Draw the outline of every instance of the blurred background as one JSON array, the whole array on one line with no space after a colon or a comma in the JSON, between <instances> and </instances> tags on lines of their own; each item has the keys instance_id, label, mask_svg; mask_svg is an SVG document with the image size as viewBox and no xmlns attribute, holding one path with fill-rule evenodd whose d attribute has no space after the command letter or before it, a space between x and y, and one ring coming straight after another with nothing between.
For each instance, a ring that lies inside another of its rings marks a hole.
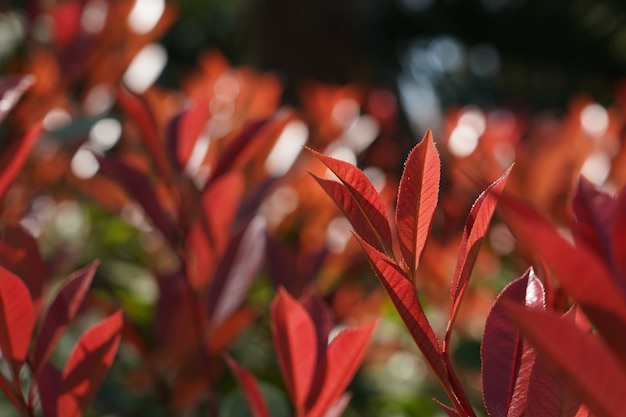
<instances>
[{"instance_id":1,"label":"blurred background","mask_svg":"<svg viewBox=\"0 0 626 417\"><path fill-rule=\"evenodd\" d=\"M176 366L162 381L146 370L162 359L162 341L152 333L164 306L175 302L163 281L176 257L127 191L104 180L96 155L118 156L150 178L159 200L186 233L184 214L174 213L175 200L166 188L181 178L168 178L145 137L152 127L165 142L177 116L190 109L190 100L209 105L184 171L190 181L180 193L193 202L229 140L252 121L273 117L278 126L246 172L245 208L239 216L255 213L267 220L267 263L242 303L257 313L248 317L241 333L222 346L260 378L276 416L288 415L288 405L269 338L267 307L277 285L285 285L296 296L311 284L332 308L338 326L351 325L382 315L366 364L350 387L354 396L345 416L380 416L443 415L430 398L443 396L351 237L348 224L305 172L321 168L299 153L303 144L360 165L392 207L405 156L431 127L443 163L440 202L422 266L421 290L434 328L441 332L447 320L447 293L465 217L478 193L515 161L516 166L506 189L531 203L567 232L567 200L581 173L605 191L614 192L626 184L626 83L626 4L616 0L69 0L1 0L0 5L0 72L16 96L0 99L0 116L21 97L18 105L0 126L0 142L4 150L28 127L42 120L44 131L3 207L3 221L19 223L37 239L53 279L58 279L95 258L103 260L94 285L95 305L121 304L134 328L89 415L125 416L206 415L206 399ZM460 317L455 359L476 408L481 412L479 348L484 319L498 291L525 269L531 256L517 245L507 228L496 215ZM235 382L222 367L212 376L223 416L245 416ZM131 106L120 89L140 97L148 117ZM77 333L72 333L62 347L59 358L67 354ZM13 83L11 76L30 75Z\"/></svg>"}]
</instances>

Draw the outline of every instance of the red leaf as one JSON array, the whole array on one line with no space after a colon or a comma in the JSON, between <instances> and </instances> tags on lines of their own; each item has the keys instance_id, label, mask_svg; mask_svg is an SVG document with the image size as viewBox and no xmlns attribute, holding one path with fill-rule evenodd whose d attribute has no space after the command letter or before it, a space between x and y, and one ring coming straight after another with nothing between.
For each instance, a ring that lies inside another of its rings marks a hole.
<instances>
[{"instance_id":1,"label":"red leaf","mask_svg":"<svg viewBox=\"0 0 626 417\"><path fill-rule=\"evenodd\" d=\"M0 123L4 120L9 112L13 109L25 92L35 81L35 77L31 75L27 75L23 76L10 77L4 76L0 79L0 102L3 104L0 107Z\"/></svg>"},{"instance_id":2,"label":"red leaf","mask_svg":"<svg viewBox=\"0 0 626 417\"><path fill-rule=\"evenodd\" d=\"M444 350L446 349L450 339L454 323L459 310L462 299L469 282L470 276L476 261L479 252L480 246L486 234L490 222L500 195L504 188L512 167L509 167L503 175L489 186L477 199L470 210L464 229L457 261L450 291L450 316L447 327L444 345Z\"/></svg>"},{"instance_id":3,"label":"red leaf","mask_svg":"<svg viewBox=\"0 0 626 417\"><path fill-rule=\"evenodd\" d=\"M306 148L311 152L327 166L339 179L341 183L331 180L323 179L311 174L342 211L355 229L356 233L360 236L369 244L378 250L388 254L392 254L392 238L385 205L379 194L365 174L352 164L323 155L311 149Z\"/></svg>"},{"instance_id":4,"label":"red leaf","mask_svg":"<svg viewBox=\"0 0 626 417\"><path fill-rule=\"evenodd\" d=\"M17 397L14 391L12 386L8 383L4 376L0 376L0 388L9 400L18 410L23 408L21 401Z\"/></svg>"},{"instance_id":5,"label":"red leaf","mask_svg":"<svg viewBox=\"0 0 626 417\"><path fill-rule=\"evenodd\" d=\"M187 274L192 285L196 288L201 288L208 283L215 267L215 262L222 256L228 245L230 238L231 228L234 221L244 192L245 184L243 177L237 171L222 176L205 189L201 197L201 211L192 224L188 233L186 244L187 254Z\"/></svg>"},{"instance_id":6,"label":"red leaf","mask_svg":"<svg viewBox=\"0 0 626 417\"><path fill-rule=\"evenodd\" d=\"M261 268L264 258L266 224L263 218L255 217L237 239L233 240L226 254L222 257L216 273L216 277L212 280L209 295L209 315L212 325L217 327L240 306L250 286Z\"/></svg>"},{"instance_id":7,"label":"red leaf","mask_svg":"<svg viewBox=\"0 0 626 417\"><path fill-rule=\"evenodd\" d=\"M53 365L49 363L46 363L37 381L37 384L41 406L45 417L59 417L57 402L62 392L62 388L63 380L61 371Z\"/></svg>"},{"instance_id":8,"label":"red leaf","mask_svg":"<svg viewBox=\"0 0 626 417\"><path fill-rule=\"evenodd\" d=\"M538 352L539 356L556 372L566 386L570 389L597 414L608 417L617 417L626 415L626 404L623 400L623 394L626 390L626 376L612 354L591 334L583 331L570 321L564 319L553 313L530 311L514 305L507 305L506 307L511 317Z\"/></svg>"},{"instance_id":9,"label":"red leaf","mask_svg":"<svg viewBox=\"0 0 626 417\"><path fill-rule=\"evenodd\" d=\"M168 140L170 159L179 172L182 172L186 167L197 140L205 128L209 115L209 107L206 99L201 99L194 102L186 109L181 113L172 119L168 127Z\"/></svg>"},{"instance_id":10,"label":"red leaf","mask_svg":"<svg viewBox=\"0 0 626 417\"><path fill-rule=\"evenodd\" d=\"M283 289L281 288L271 304L271 312L273 343L277 352L280 367L286 385L289 390L296 409L296 416L304 416L305 404L314 377L317 354L317 344L316 333L313 322L307 311Z\"/></svg>"},{"instance_id":11,"label":"red leaf","mask_svg":"<svg viewBox=\"0 0 626 417\"><path fill-rule=\"evenodd\" d=\"M6 192L18 174L27 158L33 145L38 138L42 129L41 124L38 123L29 128L24 135L20 138L12 141L8 147L0 157L0 200L4 197Z\"/></svg>"},{"instance_id":12,"label":"red leaf","mask_svg":"<svg viewBox=\"0 0 626 417\"><path fill-rule=\"evenodd\" d=\"M358 240L367 256L371 265L394 305L418 347L429 365L442 384L449 385L446 367L442 357L442 351L436 336L433 331L424 312L417 296L416 291L411 281L402 268L388 257L375 249L357 235Z\"/></svg>"},{"instance_id":13,"label":"red leaf","mask_svg":"<svg viewBox=\"0 0 626 417\"><path fill-rule=\"evenodd\" d=\"M622 289L626 291L626 187L623 187L616 200L615 201L615 216L610 231L610 244L612 249L611 253L614 264L613 266L618 276L617 282L621 285Z\"/></svg>"},{"instance_id":14,"label":"red leaf","mask_svg":"<svg viewBox=\"0 0 626 417\"><path fill-rule=\"evenodd\" d=\"M123 323L122 312L118 311L88 329L80 338L71 353L64 369L62 378L63 380L61 394L57 402L58 415L65 417L79 417L91 402L105 376L112 364L120 343Z\"/></svg>"},{"instance_id":15,"label":"red leaf","mask_svg":"<svg viewBox=\"0 0 626 417\"><path fill-rule=\"evenodd\" d=\"M250 123L244 127L237 137L229 143L221 153L215 169L211 173L210 179L207 183L207 186L221 176L230 171L237 164L242 163L241 159L248 155L252 155L252 152L244 152L254 149L257 144L255 139L262 137L259 133L269 124L270 119L264 119Z\"/></svg>"},{"instance_id":16,"label":"red leaf","mask_svg":"<svg viewBox=\"0 0 626 417\"><path fill-rule=\"evenodd\" d=\"M337 335L329 345L327 351L327 365L325 382L321 391L313 407L306 415L308 417L322 417L335 403L342 395L358 369L365 355L369 341L376 325L375 321L359 327L346 329Z\"/></svg>"},{"instance_id":17,"label":"red leaf","mask_svg":"<svg viewBox=\"0 0 626 417\"><path fill-rule=\"evenodd\" d=\"M13 273L20 277L29 290L32 301L33 299L34 317L38 317L42 306L42 295L43 287L47 277L47 273L46 266L39 250L38 244L34 237L18 225L9 225L5 227L0 240L0 264Z\"/></svg>"},{"instance_id":18,"label":"red leaf","mask_svg":"<svg viewBox=\"0 0 626 417\"><path fill-rule=\"evenodd\" d=\"M225 359L228 365L235 376L246 398L248 404L252 413L253 417L271 417L271 415L257 383L255 379L246 369L241 366L229 356L225 355Z\"/></svg>"},{"instance_id":19,"label":"red leaf","mask_svg":"<svg viewBox=\"0 0 626 417\"><path fill-rule=\"evenodd\" d=\"M526 273L508 285L499 295L487 316L481 347L483 397L486 409L491 417L521 416L525 410L527 387L535 356L525 344L519 331L509 318L504 307L505 300L521 305L526 305L532 309L545 310L545 295L543 286L530 268Z\"/></svg>"},{"instance_id":20,"label":"red leaf","mask_svg":"<svg viewBox=\"0 0 626 417\"><path fill-rule=\"evenodd\" d=\"M561 236L547 221L534 211L513 198L502 195L500 200L508 225L517 237L526 244L552 268L558 277L563 287L581 307L583 311L609 345L620 358L626 358L626 340L621 336L626 326L626 295L610 273L594 254L585 247L574 247Z\"/></svg>"},{"instance_id":21,"label":"red leaf","mask_svg":"<svg viewBox=\"0 0 626 417\"><path fill-rule=\"evenodd\" d=\"M177 244L177 230L174 223L159 201L150 181L146 175L117 158L111 157L100 158L100 168L105 174L114 179L123 186L129 196L139 203L156 228L160 230L166 240L175 248Z\"/></svg>"},{"instance_id":22,"label":"red leaf","mask_svg":"<svg viewBox=\"0 0 626 417\"><path fill-rule=\"evenodd\" d=\"M583 242L591 249L595 251L598 256L604 258L608 263L612 263L612 255L610 245L611 241L610 236L610 228L616 205L614 198L598 189L590 182L583 177L581 177L570 204L573 216L572 229L574 236L578 242Z\"/></svg>"},{"instance_id":23,"label":"red leaf","mask_svg":"<svg viewBox=\"0 0 626 417\"><path fill-rule=\"evenodd\" d=\"M438 200L440 177L440 159L432 137L432 133L429 129L419 144L413 148L407 159L399 186L396 209L396 224L401 251L411 276L417 268L429 233Z\"/></svg>"},{"instance_id":24,"label":"red leaf","mask_svg":"<svg viewBox=\"0 0 626 417\"><path fill-rule=\"evenodd\" d=\"M523 416L532 417L551 417L555 416L564 417L574 417L581 406L581 402L574 397L564 386L560 380L545 364L539 357L535 362L530 378L528 392L526 412Z\"/></svg>"},{"instance_id":25,"label":"red leaf","mask_svg":"<svg viewBox=\"0 0 626 417\"><path fill-rule=\"evenodd\" d=\"M0 266L0 349L4 357L11 366L11 369L16 376L18 369L24 361L27 355L35 319L32 302L30 298L28 289L18 277Z\"/></svg>"},{"instance_id":26,"label":"red leaf","mask_svg":"<svg viewBox=\"0 0 626 417\"><path fill-rule=\"evenodd\" d=\"M118 89L116 94L117 102L121 108L137 125L148 150L155 164L157 170L164 180L168 181L171 177L172 170L170 166L163 142L159 134L156 122L147 102L140 96L134 94L126 90Z\"/></svg>"},{"instance_id":27,"label":"red leaf","mask_svg":"<svg viewBox=\"0 0 626 417\"><path fill-rule=\"evenodd\" d=\"M98 264L97 260L88 267L76 272L65 281L52 302L45 316L37 337L33 353L33 378L36 379L51 355L59 339L69 324L75 316L90 286Z\"/></svg>"}]
</instances>

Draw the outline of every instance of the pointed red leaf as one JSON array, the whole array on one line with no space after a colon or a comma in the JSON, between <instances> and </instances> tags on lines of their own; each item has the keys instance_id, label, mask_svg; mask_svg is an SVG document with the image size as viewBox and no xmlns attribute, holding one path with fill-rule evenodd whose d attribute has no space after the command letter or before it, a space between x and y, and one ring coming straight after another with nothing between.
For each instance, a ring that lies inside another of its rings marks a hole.
<instances>
[{"instance_id":1,"label":"pointed red leaf","mask_svg":"<svg viewBox=\"0 0 626 417\"><path fill-rule=\"evenodd\" d=\"M172 169L169 163L164 144L160 136L156 122L147 102L142 97L123 89L118 89L116 94L117 102L120 107L136 124L146 145L147 149L153 160L157 170L164 180L168 181L171 177Z\"/></svg>"},{"instance_id":2,"label":"pointed red leaf","mask_svg":"<svg viewBox=\"0 0 626 417\"><path fill-rule=\"evenodd\" d=\"M217 180L211 183L203 192L201 198L201 211L193 222L188 233L186 242L187 258L187 274L194 288L201 288L208 284L215 267L215 263L222 256L230 241L231 228L236 217L246 184L241 174L237 172L232 172L222 176Z\"/></svg>"},{"instance_id":3,"label":"pointed red leaf","mask_svg":"<svg viewBox=\"0 0 626 417\"><path fill-rule=\"evenodd\" d=\"M307 413L307 417L322 417L331 408L344 392L363 360L370 339L376 325L376 321L375 321L359 327L346 329L337 335L332 341L328 347L327 352L327 365L325 382L317 400L311 410Z\"/></svg>"},{"instance_id":4,"label":"pointed red leaf","mask_svg":"<svg viewBox=\"0 0 626 417\"><path fill-rule=\"evenodd\" d=\"M604 258L607 262L611 263L612 254L610 246L611 242L610 237L610 228L616 205L613 197L598 189L593 184L583 177L581 177L574 194L570 203L573 217L572 227L572 231L577 242L583 242L591 249L595 251L598 256Z\"/></svg>"},{"instance_id":5,"label":"pointed red leaf","mask_svg":"<svg viewBox=\"0 0 626 417\"><path fill-rule=\"evenodd\" d=\"M392 238L384 202L370 181L364 173L352 164L323 155L311 149L306 148L326 165L337 177L341 182L323 179L311 174L343 212L354 228L357 234L363 238L366 242L378 250L388 254L392 254Z\"/></svg>"},{"instance_id":6,"label":"pointed red leaf","mask_svg":"<svg viewBox=\"0 0 626 417\"><path fill-rule=\"evenodd\" d=\"M518 239L527 245L553 269L566 292L570 294L609 345L619 357L626 358L626 341L621 335L626 326L626 295L602 262L586 247L574 247L568 242L544 219L532 209L511 197L501 195L500 204L506 216L507 223Z\"/></svg>"},{"instance_id":7,"label":"pointed red leaf","mask_svg":"<svg viewBox=\"0 0 626 417\"><path fill-rule=\"evenodd\" d=\"M7 149L3 151L0 157L0 200L4 197L8 189L20 171L29 154L32 147L40 135L42 128L41 124L39 123L29 128L21 138L11 141Z\"/></svg>"},{"instance_id":8,"label":"pointed red leaf","mask_svg":"<svg viewBox=\"0 0 626 417\"><path fill-rule=\"evenodd\" d=\"M197 140L206 127L209 116L209 107L207 99L200 99L194 102L181 113L172 119L168 127L168 135L169 155L172 163L181 173L186 167Z\"/></svg>"},{"instance_id":9,"label":"pointed red leaf","mask_svg":"<svg viewBox=\"0 0 626 417\"><path fill-rule=\"evenodd\" d=\"M606 417L618 417L626 415L626 404L623 400L623 394L626 390L626 376L623 372L622 368L612 355L595 336L580 329L573 323L553 313L532 311L513 305L506 305L512 321L519 326L522 332L534 346L542 360L555 371L563 383L588 405L593 412Z\"/></svg>"},{"instance_id":10,"label":"pointed red leaf","mask_svg":"<svg viewBox=\"0 0 626 417\"><path fill-rule=\"evenodd\" d=\"M159 201L149 178L144 174L117 158L111 157L100 158L100 169L108 176L114 179L125 189L129 196L137 201L153 224L162 233L164 238L168 242L175 248L177 244L177 230L174 223Z\"/></svg>"},{"instance_id":11,"label":"pointed red leaf","mask_svg":"<svg viewBox=\"0 0 626 417\"><path fill-rule=\"evenodd\" d=\"M39 250L38 244L34 237L19 225L9 225L4 228L0 238L0 264L13 273L20 277L29 290L32 301L33 299L34 316L38 318L42 305L42 295L43 287L47 277L47 273L46 266Z\"/></svg>"},{"instance_id":12,"label":"pointed red leaf","mask_svg":"<svg viewBox=\"0 0 626 417\"><path fill-rule=\"evenodd\" d=\"M477 258L481 244L485 236L498 201L498 197L502 192L505 186L512 167L509 167L503 175L489 186L477 199L470 210L464 229L456 266L450 289L450 317L447 325L444 348L448 345L456 317L458 313L462 299L469 282L470 276Z\"/></svg>"},{"instance_id":13,"label":"pointed red leaf","mask_svg":"<svg viewBox=\"0 0 626 417\"><path fill-rule=\"evenodd\" d=\"M338 400L325 411L323 417L341 417L348 405L352 396L351 393L347 392L342 395Z\"/></svg>"},{"instance_id":14,"label":"pointed red leaf","mask_svg":"<svg viewBox=\"0 0 626 417\"><path fill-rule=\"evenodd\" d=\"M424 312L417 296L416 291L411 281L402 268L388 257L375 249L361 238L356 236L368 258L371 265L390 298L413 339L431 368L442 384L448 385L448 376L439 342Z\"/></svg>"},{"instance_id":15,"label":"pointed red leaf","mask_svg":"<svg viewBox=\"0 0 626 417\"><path fill-rule=\"evenodd\" d=\"M91 402L113 362L121 340L121 332L123 324L122 312L118 311L88 329L80 338L71 353L64 369L62 377L63 381L61 393L57 403L58 415L65 417L79 417Z\"/></svg>"},{"instance_id":16,"label":"pointed red leaf","mask_svg":"<svg viewBox=\"0 0 626 417\"><path fill-rule=\"evenodd\" d=\"M264 258L266 224L264 219L256 216L242 232L238 238L233 240L218 266L215 278L211 282L208 302L209 306L208 311L212 326L218 327L225 320L239 307L262 266Z\"/></svg>"},{"instance_id":17,"label":"pointed red leaf","mask_svg":"<svg viewBox=\"0 0 626 417\"><path fill-rule=\"evenodd\" d=\"M58 400L62 392L62 383L63 385L62 373L60 370L50 363L46 363L37 381L37 385L41 407L45 417L60 417L58 410Z\"/></svg>"},{"instance_id":18,"label":"pointed red leaf","mask_svg":"<svg viewBox=\"0 0 626 417\"><path fill-rule=\"evenodd\" d=\"M91 284L95 271L98 266L99 262L96 261L89 266L73 274L64 282L50 306L44 318L36 340L32 358L33 370L33 378L36 379L51 355L58 341L70 322L73 320Z\"/></svg>"},{"instance_id":19,"label":"pointed red leaf","mask_svg":"<svg viewBox=\"0 0 626 417\"><path fill-rule=\"evenodd\" d=\"M35 319L33 309L33 305L27 288L19 278L4 268L0 267L0 349L4 357L11 366L11 371L16 372L26 358L30 342Z\"/></svg>"},{"instance_id":20,"label":"pointed red leaf","mask_svg":"<svg viewBox=\"0 0 626 417\"><path fill-rule=\"evenodd\" d=\"M31 75L27 75L23 76L10 77L4 76L0 79L0 103L2 104L0 107L0 123L2 123L8 114L15 106L28 88L35 82L35 77Z\"/></svg>"},{"instance_id":21,"label":"pointed red leaf","mask_svg":"<svg viewBox=\"0 0 626 417\"><path fill-rule=\"evenodd\" d=\"M253 375L235 361L230 356L226 355L224 357L227 363L237 380L239 385L243 392L252 413L253 417L271 417L271 414L255 379Z\"/></svg>"},{"instance_id":22,"label":"pointed red leaf","mask_svg":"<svg viewBox=\"0 0 626 417\"><path fill-rule=\"evenodd\" d=\"M526 273L508 285L499 295L487 316L481 347L482 379L484 404L490 416L521 416L525 410L527 387L535 356L525 344L521 334L518 329L511 321L504 307L505 300L534 309L545 310L545 295L543 286L530 268Z\"/></svg>"},{"instance_id":23,"label":"pointed red leaf","mask_svg":"<svg viewBox=\"0 0 626 417\"><path fill-rule=\"evenodd\" d=\"M430 229L438 200L440 177L440 158L432 137L432 133L429 129L419 144L413 148L407 159L399 186L396 209L396 224L401 251L411 275L417 269Z\"/></svg>"},{"instance_id":24,"label":"pointed red leaf","mask_svg":"<svg viewBox=\"0 0 626 417\"><path fill-rule=\"evenodd\" d=\"M296 409L296 416L300 417L304 415L306 400L314 377L317 353L317 340L314 325L307 311L282 288L272 302L271 309L272 331L273 341L277 354L279 363L284 380Z\"/></svg>"},{"instance_id":25,"label":"pointed red leaf","mask_svg":"<svg viewBox=\"0 0 626 417\"><path fill-rule=\"evenodd\" d=\"M211 173L211 177L207 183L207 186L220 177L230 171L236 165L243 162L241 159L254 154L251 152L258 144L255 139L264 137L260 133L264 128L270 124L271 119L263 119L247 124L241 131L226 147L221 153L215 168Z\"/></svg>"}]
</instances>

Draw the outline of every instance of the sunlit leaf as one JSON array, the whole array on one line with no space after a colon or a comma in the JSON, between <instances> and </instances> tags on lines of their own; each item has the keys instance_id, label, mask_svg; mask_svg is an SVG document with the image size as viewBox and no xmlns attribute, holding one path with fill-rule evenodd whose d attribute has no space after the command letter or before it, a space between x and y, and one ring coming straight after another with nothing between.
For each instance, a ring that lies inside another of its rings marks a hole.
<instances>
[{"instance_id":1,"label":"sunlit leaf","mask_svg":"<svg viewBox=\"0 0 626 417\"><path fill-rule=\"evenodd\" d=\"M80 338L70 354L62 374L62 389L57 403L58 415L65 417L79 417L91 402L113 362L121 340L121 333L123 322L121 311L117 311L105 319L88 329Z\"/></svg>"},{"instance_id":2,"label":"sunlit leaf","mask_svg":"<svg viewBox=\"0 0 626 417\"><path fill-rule=\"evenodd\" d=\"M94 262L89 266L71 275L62 285L47 311L40 329L37 336L33 353L32 360L34 366L33 375L36 379L48 360L61 336L69 324L75 317L84 298L87 293L99 262Z\"/></svg>"},{"instance_id":3,"label":"sunlit leaf","mask_svg":"<svg viewBox=\"0 0 626 417\"><path fill-rule=\"evenodd\" d=\"M535 355L525 343L519 330L510 319L504 306L505 300L519 305L524 305L536 310L545 310L545 296L543 285L530 268L526 273L508 285L499 295L487 316L481 347L482 379L483 399L490 416L522 416L525 410L529 378L535 361Z\"/></svg>"},{"instance_id":4,"label":"sunlit leaf","mask_svg":"<svg viewBox=\"0 0 626 417\"><path fill-rule=\"evenodd\" d=\"M330 407L334 405L344 392L349 383L358 369L363 359L372 334L376 325L375 321L359 327L345 329L335 337L328 347L327 354L327 366L325 382L316 401L311 410L307 413L307 417L322 417Z\"/></svg>"},{"instance_id":5,"label":"sunlit leaf","mask_svg":"<svg viewBox=\"0 0 626 417\"><path fill-rule=\"evenodd\" d=\"M385 255L375 249L361 238L357 236L358 240L367 256L371 265L394 305L416 344L426 359L428 364L443 384L448 384L448 377L439 342L421 306L412 282L400 266Z\"/></svg>"},{"instance_id":6,"label":"sunlit leaf","mask_svg":"<svg viewBox=\"0 0 626 417\"><path fill-rule=\"evenodd\" d=\"M396 211L396 222L401 252L411 274L417 269L421 256L431 225L438 200L440 176L440 159L432 137L432 133L429 129L419 144L413 148L406 161L398 191Z\"/></svg>"},{"instance_id":7,"label":"sunlit leaf","mask_svg":"<svg viewBox=\"0 0 626 417\"><path fill-rule=\"evenodd\" d=\"M343 212L354 228L357 234L369 244L381 252L390 254L392 250L392 238L385 205L377 191L364 173L352 164L326 156L309 149L321 161L338 177L341 182L323 179L312 174L315 179Z\"/></svg>"},{"instance_id":8,"label":"sunlit leaf","mask_svg":"<svg viewBox=\"0 0 626 417\"><path fill-rule=\"evenodd\" d=\"M31 339L31 336L35 320L32 301L30 298L28 289L18 277L0 266L0 349L4 358L10 363L12 372L16 372L26 358Z\"/></svg>"},{"instance_id":9,"label":"sunlit leaf","mask_svg":"<svg viewBox=\"0 0 626 417\"><path fill-rule=\"evenodd\" d=\"M283 378L288 388L296 410L296 416L304 416L305 404L314 377L317 354L317 346L316 333L313 322L307 311L283 289L281 288L271 304L272 335Z\"/></svg>"},{"instance_id":10,"label":"sunlit leaf","mask_svg":"<svg viewBox=\"0 0 626 417\"><path fill-rule=\"evenodd\" d=\"M444 347L448 344L450 339L454 323L459 310L462 299L469 282L470 276L475 264L479 252L480 246L486 234L490 222L498 201L498 196L503 190L511 170L510 167L503 175L489 186L477 199L469 212L463 233L454 274L451 285L450 294L450 316L446 332Z\"/></svg>"}]
</instances>

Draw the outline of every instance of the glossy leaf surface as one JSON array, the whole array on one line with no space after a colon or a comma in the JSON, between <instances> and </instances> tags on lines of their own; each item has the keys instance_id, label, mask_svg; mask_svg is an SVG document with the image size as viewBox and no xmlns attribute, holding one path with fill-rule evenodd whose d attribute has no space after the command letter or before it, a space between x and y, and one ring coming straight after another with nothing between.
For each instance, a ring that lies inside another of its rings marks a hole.
<instances>
[{"instance_id":1,"label":"glossy leaf surface","mask_svg":"<svg viewBox=\"0 0 626 417\"><path fill-rule=\"evenodd\" d=\"M513 305L508 305L507 309L512 319L536 349L539 355L558 375L566 386L588 405L594 413L608 417L626 416L626 404L623 400L623 394L626 389L626 377L617 361L595 336L580 329L573 323L553 313L527 310Z\"/></svg>"},{"instance_id":2,"label":"glossy leaf surface","mask_svg":"<svg viewBox=\"0 0 626 417\"><path fill-rule=\"evenodd\" d=\"M411 272L416 270L429 232L438 200L440 176L440 159L432 137L432 133L429 129L418 145L414 147L407 158L399 186L396 209L396 222L401 252L408 267Z\"/></svg>"},{"instance_id":3,"label":"glossy leaf surface","mask_svg":"<svg viewBox=\"0 0 626 417\"><path fill-rule=\"evenodd\" d=\"M325 179L312 175L315 179L343 212L354 228L357 234L373 247L384 253L391 253L392 243L391 232L384 202L366 175L355 166L349 163L326 156L309 149L321 161L336 175L340 182Z\"/></svg>"},{"instance_id":4,"label":"glossy leaf surface","mask_svg":"<svg viewBox=\"0 0 626 417\"><path fill-rule=\"evenodd\" d=\"M20 278L5 269L0 267L0 349L3 355L12 367L12 370L16 370L24 361L27 355L35 319L34 316L33 305L29 295L29 291Z\"/></svg>"}]
</instances>

